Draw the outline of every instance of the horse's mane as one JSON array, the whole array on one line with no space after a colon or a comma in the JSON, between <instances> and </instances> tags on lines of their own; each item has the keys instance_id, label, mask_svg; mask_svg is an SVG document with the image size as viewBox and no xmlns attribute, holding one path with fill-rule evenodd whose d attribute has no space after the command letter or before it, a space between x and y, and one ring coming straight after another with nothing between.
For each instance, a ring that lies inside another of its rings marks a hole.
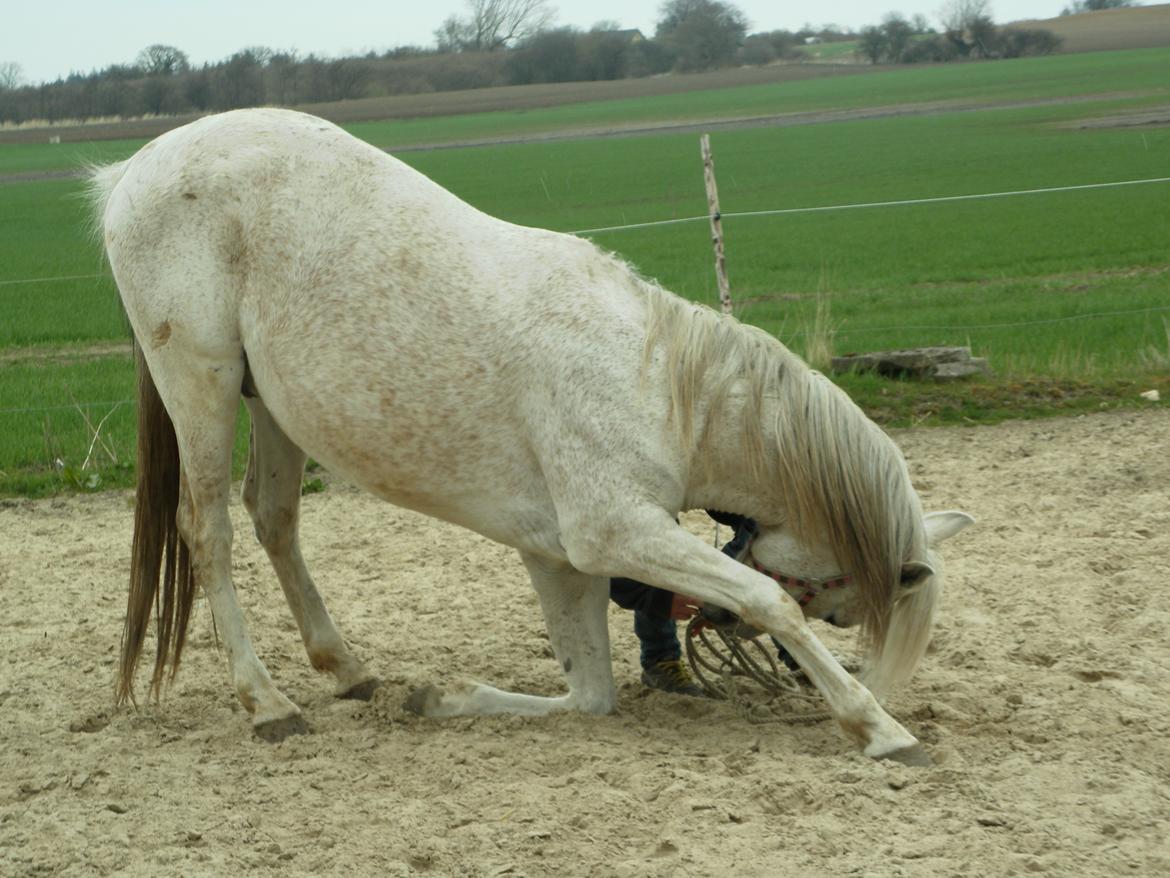
<instances>
[{"instance_id":1,"label":"horse's mane","mask_svg":"<svg viewBox=\"0 0 1170 878\"><path fill-rule=\"evenodd\" d=\"M681 442L701 444L713 421L728 410L723 406L733 387L748 389L748 403L742 407L743 461L753 479L767 479L780 494L790 526L799 539L826 543L854 576L865 608L861 632L872 661L887 665L893 656L882 657L893 606L900 595L901 564L907 559L926 560L927 548L921 508L901 453L889 437L840 390L767 333L646 284L648 322L644 361L647 367L659 348L664 353L672 417ZM912 671L928 638L928 630L914 633L913 655L894 660L910 668L884 669L883 676L897 678ZM707 413L702 436L693 436L699 403ZM771 424L762 421L765 410L776 413Z\"/></svg>"}]
</instances>

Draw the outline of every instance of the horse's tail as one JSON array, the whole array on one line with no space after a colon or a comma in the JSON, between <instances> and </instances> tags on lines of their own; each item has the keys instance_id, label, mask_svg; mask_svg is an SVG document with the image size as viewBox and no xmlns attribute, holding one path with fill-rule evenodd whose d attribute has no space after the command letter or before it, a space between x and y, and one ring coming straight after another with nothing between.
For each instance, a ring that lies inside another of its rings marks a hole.
<instances>
[{"instance_id":1,"label":"horse's tail","mask_svg":"<svg viewBox=\"0 0 1170 878\"><path fill-rule=\"evenodd\" d=\"M134 678L153 608L155 612L157 644L151 690L157 697L169 664L171 678L178 669L195 592L189 553L177 527L180 475L180 463L175 429L150 373L141 348L134 343L138 385L137 482L129 590L116 689L117 703L134 702ZM104 240L106 213L114 190L130 165L124 162L102 167L89 167L88 195L93 209L95 235Z\"/></svg>"},{"instance_id":2,"label":"horse's tail","mask_svg":"<svg viewBox=\"0 0 1170 878\"><path fill-rule=\"evenodd\" d=\"M156 618L156 657L151 683L152 692L157 698L169 664L172 679L178 669L196 589L187 546L179 532L177 522L180 479L180 461L175 430L148 369L140 347L135 345L138 387L137 483L129 590L117 686L117 702L134 701L134 678L153 606Z\"/></svg>"},{"instance_id":3,"label":"horse's tail","mask_svg":"<svg viewBox=\"0 0 1170 878\"><path fill-rule=\"evenodd\" d=\"M90 164L84 167L86 182L86 194L91 206L91 223L90 230L99 245L104 243L104 219L107 206L114 189L125 173L129 165L129 160L105 165Z\"/></svg>"},{"instance_id":4,"label":"horse's tail","mask_svg":"<svg viewBox=\"0 0 1170 878\"><path fill-rule=\"evenodd\" d=\"M931 638L933 624L943 591L943 575L939 559L935 556L930 559L936 568L936 573L908 594L900 596L893 604L883 642L871 657L861 679L877 699L882 700L910 678L924 655Z\"/></svg>"}]
</instances>

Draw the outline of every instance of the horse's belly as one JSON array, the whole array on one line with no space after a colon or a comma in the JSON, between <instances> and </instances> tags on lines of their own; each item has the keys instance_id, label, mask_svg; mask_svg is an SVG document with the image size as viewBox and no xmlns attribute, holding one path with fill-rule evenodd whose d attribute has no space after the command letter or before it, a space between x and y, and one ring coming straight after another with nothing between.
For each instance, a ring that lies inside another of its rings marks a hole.
<instances>
[{"instance_id":1,"label":"horse's belly","mask_svg":"<svg viewBox=\"0 0 1170 878\"><path fill-rule=\"evenodd\" d=\"M555 511L534 456L512 409L497 384L473 374L422 376L404 362L354 358L341 367L339 352L325 357L320 350L294 358L249 356L257 392L287 435L313 458L348 481L392 503L463 525L504 543L523 547L532 533L547 530L541 521L555 522ZM546 536L536 536L536 543L547 544Z\"/></svg>"}]
</instances>

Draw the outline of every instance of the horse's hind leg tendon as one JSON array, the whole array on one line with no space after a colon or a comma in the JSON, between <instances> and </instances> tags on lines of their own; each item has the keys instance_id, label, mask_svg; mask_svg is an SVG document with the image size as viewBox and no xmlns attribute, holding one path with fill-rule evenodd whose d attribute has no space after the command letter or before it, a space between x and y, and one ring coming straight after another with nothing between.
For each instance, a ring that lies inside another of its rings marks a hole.
<instances>
[{"instance_id":1,"label":"horse's hind leg tendon","mask_svg":"<svg viewBox=\"0 0 1170 878\"><path fill-rule=\"evenodd\" d=\"M145 351L152 376L175 427L181 465L179 506L176 524L190 551L197 583L208 598L216 628L227 655L231 677L240 700L251 713L254 730L263 737L274 738L304 730L299 709L276 688L268 672L254 652L231 579L232 528L228 510L235 429L244 365L242 351L198 352L181 338L172 337L162 349Z\"/></svg>"},{"instance_id":2,"label":"horse's hind leg tendon","mask_svg":"<svg viewBox=\"0 0 1170 878\"><path fill-rule=\"evenodd\" d=\"M568 695L547 697L508 692L477 683L462 692L444 693L431 686L412 694L407 706L416 712L435 717L508 713L539 716L558 710L578 710L598 714L611 712L617 704L611 665L607 621L608 579L583 574L565 563L521 553L540 600L554 654L561 666L569 688Z\"/></svg>"},{"instance_id":3,"label":"horse's hind leg tendon","mask_svg":"<svg viewBox=\"0 0 1170 878\"><path fill-rule=\"evenodd\" d=\"M311 664L315 669L332 674L336 681L335 694L339 697L368 699L379 682L348 649L313 582L300 550L298 529L301 482L307 455L284 434L260 399L247 399L252 421L249 460L243 488L243 501L252 518L257 539L267 552L299 629Z\"/></svg>"}]
</instances>

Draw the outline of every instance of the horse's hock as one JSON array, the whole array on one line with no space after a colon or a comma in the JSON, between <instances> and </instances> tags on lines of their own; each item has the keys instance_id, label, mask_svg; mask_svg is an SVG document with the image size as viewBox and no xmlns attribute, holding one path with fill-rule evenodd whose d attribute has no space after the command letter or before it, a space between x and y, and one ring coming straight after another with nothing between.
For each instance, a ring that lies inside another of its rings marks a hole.
<instances>
[{"instance_id":1,"label":"horse's hock","mask_svg":"<svg viewBox=\"0 0 1170 878\"><path fill-rule=\"evenodd\" d=\"M985 357L972 357L970 348L962 346L938 346L911 349L865 353L855 353L832 358L831 369L834 374L872 371L888 377L906 377L947 381L983 374L990 374L991 369Z\"/></svg>"}]
</instances>

